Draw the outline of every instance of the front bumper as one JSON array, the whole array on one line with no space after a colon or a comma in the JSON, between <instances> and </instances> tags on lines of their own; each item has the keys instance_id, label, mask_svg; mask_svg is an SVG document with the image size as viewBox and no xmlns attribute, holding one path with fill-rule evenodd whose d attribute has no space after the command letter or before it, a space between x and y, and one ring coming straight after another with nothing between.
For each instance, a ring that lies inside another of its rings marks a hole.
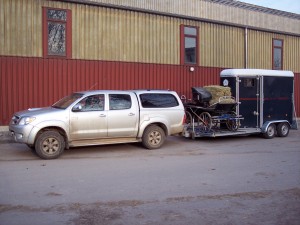
<instances>
[{"instance_id":1,"label":"front bumper","mask_svg":"<svg viewBox=\"0 0 300 225\"><path fill-rule=\"evenodd\" d=\"M34 144L29 142L32 142L29 138L31 131L32 133L33 127L32 125L10 125L9 127L9 131L10 131L12 136L16 142L30 144Z\"/></svg>"}]
</instances>

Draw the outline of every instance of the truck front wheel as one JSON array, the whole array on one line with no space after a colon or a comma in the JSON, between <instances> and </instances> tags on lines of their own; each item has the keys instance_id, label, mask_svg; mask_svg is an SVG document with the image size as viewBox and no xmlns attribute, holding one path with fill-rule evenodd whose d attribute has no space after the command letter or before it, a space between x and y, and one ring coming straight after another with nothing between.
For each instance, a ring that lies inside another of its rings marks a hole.
<instances>
[{"instance_id":1,"label":"truck front wheel","mask_svg":"<svg viewBox=\"0 0 300 225\"><path fill-rule=\"evenodd\" d=\"M160 148L163 144L165 140L165 134L162 128L153 124L145 129L142 139L142 142L144 146L148 149L156 149Z\"/></svg>"},{"instance_id":2,"label":"truck front wheel","mask_svg":"<svg viewBox=\"0 0 300 225\"><path fill-rule=\"evenodd\" d=\"M64 139L60 133L56 131L46 131L42 133L38 136L38 137L35 144L35 149L38 156L43 159L54 159L59 157L63 152L65 147L65 143Z\"/></svg>"}]
</instances>

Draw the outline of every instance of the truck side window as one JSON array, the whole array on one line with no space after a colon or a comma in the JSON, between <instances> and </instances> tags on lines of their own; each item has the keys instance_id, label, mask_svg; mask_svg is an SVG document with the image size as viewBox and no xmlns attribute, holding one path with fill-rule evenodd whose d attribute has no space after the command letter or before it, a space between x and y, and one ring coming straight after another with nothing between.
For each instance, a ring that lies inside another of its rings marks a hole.
<instances>
[{"instance_id":1,"label":"truck side window","mask_svg":"<svg viewBox=\"0 0 300 225\"><path fill-rule=\"evenodd\" d=\"M130 95L124 94L110 94L109 97L109 109L112 110L119 110L130 109L132 104Z\"/></svg>"},{"instance_id":2,"label":"truck side window","mask_svg":"<svg viewBox=\"0 0 300 225\"><path fill-rule=\"evenodd\" d=\"M81 105L81 111L103 111L104 109L104 103L105 99L104 98L104 94L101 94L97 95L92 95L85 98L78 103Z\"/></svg>"},{"instance_id":3,"label":"truck side window","mask_svg":"<svg viewBox=\"0 0 300 225\"><path fill-rule=\"evenodd\" d=\"M177 101L176 97L171 94L164 94L154 93L151 93L147 94L142 94L140 95L141 101L143 108L164 108L175 107L179 105L178 101Z\"/></svg>"}]
</instances>

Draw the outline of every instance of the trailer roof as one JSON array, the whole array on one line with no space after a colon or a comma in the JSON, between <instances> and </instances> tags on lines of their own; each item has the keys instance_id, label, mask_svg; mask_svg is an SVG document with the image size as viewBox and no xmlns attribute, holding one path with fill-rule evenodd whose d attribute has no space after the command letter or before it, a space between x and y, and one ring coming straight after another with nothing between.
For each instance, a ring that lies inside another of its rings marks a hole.
<instances>
[{"instance_id":1,"label":"trailer roof","mask_svg":"<svg viewBox=\"0 0 300 225\"><path fill-rule=\"evenodd\" d=\"M247 76L269 76L286 77L294 77L294 73L292 71L274 70L255 69L225 69L227 70L223 70L220 75L222 77L228 77Z\"/></svg>"}]
</instances>

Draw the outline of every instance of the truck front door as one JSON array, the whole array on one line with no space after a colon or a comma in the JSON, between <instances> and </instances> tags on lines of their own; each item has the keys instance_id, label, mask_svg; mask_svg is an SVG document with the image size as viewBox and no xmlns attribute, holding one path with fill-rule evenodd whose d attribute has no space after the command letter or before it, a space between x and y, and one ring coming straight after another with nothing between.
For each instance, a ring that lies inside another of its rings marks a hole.
<instances>
[{"instance_id":1,"label":"truck front door","mask_svg":"<svg viewBox=\"0 0 300 225\"><path fill-rule=\"evenodd\" d=\"M245 127L256 128L260 127L260 101L261 97L260 90L260 85L261 81L259 76L255 76L251 77L247 76L248 77L238 77L239 81L239 103L240 101L239 110L239 114L243 116L244 120L241 120L241 127Z\"/></svg>"},{"instance_id":2,"label":"truck front door","mask_svg":"<svg viewBox=\"0 0 300 225\"><path fill-rule=\"evenodd\" d=\"M107 114L104 110L105 102L105 98L104 94L99 94L97 95L92 95L87 97L83 99L77 104L73 108L70 114L70 134L71 140L95 139L103 138L107 137Z\"/></svg>"}]
</instances>

